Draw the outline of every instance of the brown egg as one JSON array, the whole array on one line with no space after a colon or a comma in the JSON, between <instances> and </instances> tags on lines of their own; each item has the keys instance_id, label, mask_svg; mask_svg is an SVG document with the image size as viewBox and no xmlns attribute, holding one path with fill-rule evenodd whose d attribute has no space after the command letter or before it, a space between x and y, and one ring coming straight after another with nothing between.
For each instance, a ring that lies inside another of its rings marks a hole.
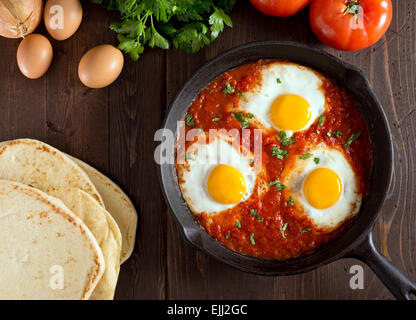
<instances>
[{"instance_id":1,"label":"brown egg","mask_svg":"<svg viewBox=\"0 0 416 320\"><path fill-rule=\"evenodd\" d=\"M44 19L46 27L49 33L54 39L59 40L64 40L69 38L76 32L80 25L82 20L83 12L81 4L79 0L48 0L45 6L44 11Z\"/></svg>"},{"instance_id":2,"label":"brown egg","mask_svg":"<svg viewBox=\"0 0 416 320\"><path fill-rule=\"evenodd\" d=\"M122 71L124 63L124 58L122 52L118 49L111 45L106 44L95 47L86 52L81 59L78 69L79 78L84 85L91 88L102 88L108 86L116 80Z\"/></svg>"},{"instance_id":3,"label":"brown egg","mask_svg":"<svg viewBox=\"0 0 416 320\"><path fill-rule=\"evenodd\" d=\"M19 45L17 52L17 60L18 66L21 72L27 77L31 79L35 79L39 78L46 73L51 64L53 56L53 52L52 47L48 39L42 35L38 34L31 34L24 38Z\"/></svg>"}]
</instances>

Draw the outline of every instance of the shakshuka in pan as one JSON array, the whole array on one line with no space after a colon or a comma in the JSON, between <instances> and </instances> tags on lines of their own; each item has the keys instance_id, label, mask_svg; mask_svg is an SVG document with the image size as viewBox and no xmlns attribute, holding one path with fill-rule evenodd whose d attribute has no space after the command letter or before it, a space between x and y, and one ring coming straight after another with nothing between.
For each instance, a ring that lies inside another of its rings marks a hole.
<instances>
[{"instance_id":1,"label":"shakshuka in pan","mask_svg":"<svg viewBox=\"0 0 416 320\"><path fill-rule=\"evenodd\" d=\"M239 253L265 259L285 260L307 253L336 237L351 223L352 219L359 211L362 200L368 189L373 155L366 124L358 108L343 88L323 74L307 67L285 61L261 60L254 63L243 65L222 74L204 88L189 107L184 117L184 130L179 134L178 141L185 141L176 154L176 168L180 189L187 205L200 225L214 238L228 248Z\"/></svg>"}]
</instances>

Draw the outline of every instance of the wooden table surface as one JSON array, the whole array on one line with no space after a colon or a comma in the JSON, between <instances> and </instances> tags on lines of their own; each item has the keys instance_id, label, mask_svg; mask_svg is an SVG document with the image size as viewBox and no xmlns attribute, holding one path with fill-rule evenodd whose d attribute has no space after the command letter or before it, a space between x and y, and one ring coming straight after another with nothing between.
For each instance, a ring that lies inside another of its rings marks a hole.
<instances>
[{"instance_id":1,"label":"wooden table surface","mask_svg":"<svg viewBox=\"0 0 416 320\"><path fill-rule=\"evenodd\" d=\"M122 266L116 296L120 299L389 299L394 298L372 272L364 265L365 285L364 290L350 290L350 266L361 262L350 259L340 260L317 270L296 276L280 277L255 276L235 270L195 250L184 242L161 194L154 157L154 133L160 127L167 108L178 89L197 68L209 59L232 47L255 40L289 40L302 42L321 48L338 57L361 68L367 75L386 112L394 139L395 162L393 183L375 231L375 240L382 253L408 274L411 279L416 280L416 174L416 23L416 0L393 0L394 8L393 21L386 35L374 46L358 52L340 52L320 44L309 29L307 9L293 18L282 19L264 16L243 0L232 13L233 29L229 28L211 45L193 55L174 50L148 49L138 62L133 62L127 57L122 75L111 87L98 90L88 89L81 84L77 76L77 66L82 55L87 49L102 43L117 44L115 34L108 29L108 23L117 19L117 14L108 12L101 7L84 2L84 19L77 33L71 38L63 42L53 41L54 61L46 75L38 80L30 80L21 75L16 64L16 51L20 40L0 38L0 140L28 137L42 140L93 165L116 181L131 197L139 212L139 219L136 246L132 257ZM43 25L36 32L47 34Z\"/></svg>"}]
</instances>

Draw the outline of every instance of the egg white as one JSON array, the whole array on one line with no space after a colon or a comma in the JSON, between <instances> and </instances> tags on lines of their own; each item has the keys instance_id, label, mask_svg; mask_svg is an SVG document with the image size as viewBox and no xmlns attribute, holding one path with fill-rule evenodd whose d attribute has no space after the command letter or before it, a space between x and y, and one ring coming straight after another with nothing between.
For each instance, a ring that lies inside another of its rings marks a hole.
<instances>
[{"instance_id":1,"label":"egg white","mask_svg":"<svg viewBox=\"0 0 416 320\"><path fill-rule=\"evenodd\" d=\"M227 205L216 202L210 195L207 188L207 179L212 169L221 164L229 165L235 168L243 175L246 185L246 192L240 202L247 200L253 192L256 181L256 175L253 168L250 164L252 158L249 153L244 155L233 147L230 139L218 135L215 140L207 144L194 143L187 148L185 163L177 166L179 185L186 203L193 213L198 215L203 212L210 213L218 213L235 206L238 204L229 204Z\"/></svg>"},{"instance_id":2,"label":"egg white","mask_svg":"<svg viewBox=\"0 0 416 320\"><path fill-rule=\"evenodd\" d=\"M258 85L251 90L244 93L244 98L240 99L239 108L243 111L253 114L258 122L267 129L274 129L280 131L284 130L276 126L272 121L270 116L270 112L273 101L280 96L286 94L295 94L304 98L310 104L311 117L305 127L298 131L302 131L309 128L325 110L325 96L322 87L323 82L320 76L312 70L306 67L292 63L276 62L264 66L261 72L261 80ZM287 136L291 136L296 131L286 130ZM277 79L281 80L278 83Z\"/></svg>"},{"instance_id":3,"label":"egg white","mask_svg":"<svg viewBox=\"0 0 416 320\"><path fill-rule=\"evenodd\" d=\"M288 197L292 196L296 206L302 207L304 213L310 217L315 227L321 232L329 232L335 229L346 220L352 217L358 213L362 202L362 194L359 194L357 180L354 171L342 151L330 148L323 143L304 152L313 153L313 156L302 161L297 154L293 164L282 173L282 180L287 187L284 192ZM340 197L336 203L327 209L316 209L308 203L303 192L303 183L305 179L313 170L319 168L327 168L332 170L337 173L342 182L342 192ZM319 158L319 164L314 163L314 158Z\"/></svg>"}]
</instances>

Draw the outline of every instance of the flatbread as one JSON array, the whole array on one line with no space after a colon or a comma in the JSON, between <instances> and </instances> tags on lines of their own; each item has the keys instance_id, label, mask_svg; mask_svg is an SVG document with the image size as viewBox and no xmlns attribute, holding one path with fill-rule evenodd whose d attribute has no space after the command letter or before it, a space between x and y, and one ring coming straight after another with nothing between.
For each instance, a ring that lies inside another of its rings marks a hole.
<instances>
[{"instance_id":1,"label":"flatbread","mask_svg":"<svg viewBox=\"0 0 416 320\"><path fill-rule=\"evenodd\" d=\"M0 179L15 181L43 190L53 187L69 187L78 188L88 193L102 205L104 205L101 196L85 172L62 152L40 141L28 139L19 139L5 142L0 145Z\"/></svg>"},{"instance_id":2,"label":"flatbread","mask_svg":"<svg viewBox=\"0 0 416 320\"><path fill-rule=\"evenodd\" d=\"M64 153L40 141L28 139L18 139L16 140L0 142L0 179L6 179L20 182L44 190L53 187L69 187L78 188L88 193L104 207L108 210L118 225L122 235L121 263L124 263L131 255L134 248L138 218L137 213L133 204L129 198L118 185L94 168L80 160ZM19 157L24 159L18 160L15 157L20 154L24 155ZM25 170L26 174L21 170ZM54 172L58 172L55 176Z\"/></svg>"},{"instance_id":3,"label":"flatbread","mask_svg":"<svg viewBox=\"0 0 416 320\"><path fill-rule=\"evenodd\" d=\"M59 199L77 216L81 219L90 230L96 239L103 253L106 267L103 275L93 292L90 299L95 300L109 300L113 299L117 283L120 266L120 255L122 242L120 230L111 215L96 201L88 194L80 189L72 188L53 188L45 190L48 194Z\"/></svg>"},{"instance_id":4,"label":"flatbread","mask_svg":"<svg viewBox=\"0 0 416 320\"><path fill-rule=\"evenodd\" d=\"M121 263L125 262L131 255L133 251L135 242L138 216L133 204L127 195L123 192L121 188L107 177L94 168L82 161L73 157L68 156L84 170L94 184L103 199L105 207L115 220L119 227L122 235Z\"/></svg>"},{"instance_id":5,"label":"flatbread","mask_svg":"<svg viewBox=\"0 0 416 320\"><path fill-rule=\"evenodd\" d=\"M60 201L36 189L15 182L0 180L0 299L88 299L104 273L105 265L103 254L96 240L90 231L81 220L76 216Z\"/></svg>"}]
</instances>

